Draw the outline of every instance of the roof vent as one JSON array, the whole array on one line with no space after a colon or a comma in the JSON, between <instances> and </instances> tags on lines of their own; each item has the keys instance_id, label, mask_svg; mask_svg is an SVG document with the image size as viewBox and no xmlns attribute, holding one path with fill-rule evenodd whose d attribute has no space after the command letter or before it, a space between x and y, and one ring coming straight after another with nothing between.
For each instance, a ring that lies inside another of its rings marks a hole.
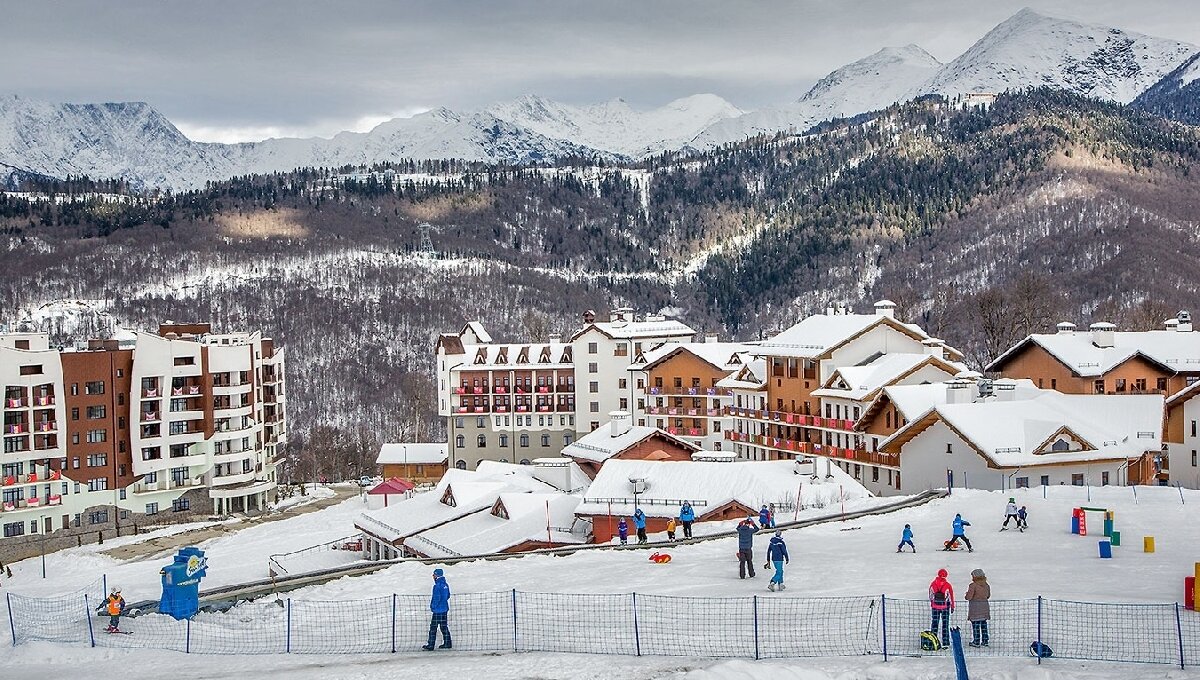
<instances>
[{"instance_id":1,"label":"roof vent","mask_svg":"<svg viewBox=\"0 0 1200 680\"><path fill-rule=\"evenodd\" d=\"M1189 311L1181 310L1177 315L1178 324L1176 328L1178 332L1192 332L1192 319Z\"/></svg>"},{"instance_id":2,"label":"roof vent","mask_svg":"<svg viewBox=\"0 0 1200 680\"><path fill-rule=\"evenodd\" d=\"M897 305L893 301L886 299L875 302L874 307L876 316L882 316L890 318L894 318L894 313Z\"/></svg>"},{"instance_id":3,"label":"roof vent","mask_svg":"<svg viewBox=\"0 0 1200 680\"><path fill-rule=\"evenodd\" d=\"M1116 327L1114 324L1105 322L1092 323L1089 329L1092 334L1092 340L1094 345L1099 348L1112 348L1115 344L1115 331Z\"/></svg>"},{"instance_id":4,"label":"roof vent","mask_svg":"<svg viewBox=\"0 0 1200 680\"><path fill-rule=\"evenodd\" d=\"M1068 321L1064 321L1057 324L1057 330L1059 334L1074 334L1075 330L1077 326L1073 323Z\"/></svg>"}]
</instances>

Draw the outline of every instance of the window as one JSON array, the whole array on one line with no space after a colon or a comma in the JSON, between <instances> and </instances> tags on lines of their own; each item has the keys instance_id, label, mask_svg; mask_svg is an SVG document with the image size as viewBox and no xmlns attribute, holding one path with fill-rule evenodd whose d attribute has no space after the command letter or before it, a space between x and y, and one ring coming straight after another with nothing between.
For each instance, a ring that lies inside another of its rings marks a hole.
<instances>
[{"instance_id":1,"label":"window","mask_svg":"<svg viewBox=\"0 0 1200 680\"><path fill-rule=\"evenodd\" d=\"M479 434L477 437L477 447L481 448L486 447L486 436L483 434Z\"/></svg>"},{"instance_id":2,"label":"window","mask_svg":"<svg viewBox=\"0 0 1200 680\"><path fill-rule=\"evenodd\" d=\"M107 477L102 477L100 478L90 479L87 483L89 491L99 491L107 489Z\"/></svg>"},{"instance_id":3,"label":"window","mask_svg":"<svg viewBox=\"0 0 1200 680\"><path fill-rule=\"evenodd\" d=\"M124 377L124 370L121 368L117 368L116 371L116 377L120 378Z\"/></svg>"},{"instance_id":4,"label":"window","mask_svg":"<svg viewBox=\"0 0 1200 680\"><path fill-rule=\"evenodd\" d=\"M1109 477L1110 473L1107 471L1103 471L1101 477L1101 486L1105 486L1109 485Z\"/></svg>"},{"instance_id":5,"label":"window","mask_svg":"<svg viewBox=\"0 0 1200 680\"><path fill-rule=\"evenodd\" d=\"M570 445L573 441L573 433L564 433L563 436L563 445L566 446ZM1195 452L1193 452L1193 466L1195 466Z\"/></svg>"},{"instance_id":6,"label":"window","mask_svg":"<svg viewBox=\"0 0 1200 680\"><path fill-rule=\"evenodd\" d=\"M1051 384L1051 388L1052 390L1057 388L1057 380L1053 377L1050 382Z\"/></svg>"},{"instance_id":7,"label":"window","mask_svg":"<svg viewBox=\"0 0 1200 680\"><path fill-rule=\"evenodd\" d=\"M593 413L599 413L599 402L589 402L589 411Z\"/></svg>"},{"instance_id":8,"label":"window","mask_svg":"<svg viewBox=\"0 0 1200 680\"><path fill-rule=\"evenodd\" d=\"M455 427L460 429L464 427L464 417L455 417Z\"/></svg>"},{"instance_id":9,"label":"window","mask_svg":"<svg viewBox=\"0 0 1200 680\"><path fill-rule=\"evenodd\" d=\"M24 521L20 522L8 523L3 525L3 537L8 538L24 535L25 531L24 526Z\"/></svg>"},{"instance_id":10,"label":"window","mask_svg":"<svg viewBox=\"0 0 1200 680\"><path fill-rule=\"evenodd\" d=\"M1029 477L1016 477L1016 488L1028 488L1029 484Z\"/></svg>"},{"instance_id":11,"label":"window","mask_svg":"<svg viewBox=\"0 0 1200 680\"><path fill-rule=\"evenodd\" d=\"M879 467L872 467L872 482L879 482Z\"/></svg>"},{"instance_id":12,"label":"window","mask_svg":"<svg viewBox=\"0 0 1200 680\"><path fill-rule=\"evenodd\" d=\"M30 340L16 340L14 343L14 348L26 350L30 349Z\"/></svg>"},{"instance_id":13,"label":"window","mask_svg":"<svg viewBox=\"0 0 1200 680\"><path fill-rule=\"evenodd\" d=\"M589 342L587 348L588 354L598 354L598 347L596 342Z\"/></svg>"},{"instance_id":14,"label":"window","mask_svg":"<svg viewBox=\"0 0 1200 680\"><path fill-rule=\"evenodd\" d=\"M1147 380L1143 378L1139 378L1135 380L1135 389L1140 392L1145 392L1147 387Z\"/></svg>"},{"instance_id":15,"label":"window","mask_svg":"<svg viewBox=\"0 0 1200 680\"><path fill-rule=\"evenodd\" d=\"M90 381L85 383L85 394L90 395L95 395L104 394L105 390L105 386L103 381Z\"/></svg>"},{"instance_id":16,"label":"window","mask_svg":"<svg viewBox=\"0 0 1200 680\"><path fill-rule=\"evenodd\" d=\"M184 357L175 357L173 361L173 366L182 366L195 365L195 357L191 356Z\"/></svg>"},{"instance_id":17,"label":"window","mask_svg":"<svg viewBox=\"0 0 1200 680\"><path fill-rule=\"evenodd\" d=\"M1122 393L1126 392L1127 383L1126 379L1122 378L1115 379L1115 392Z\"/></svg>"},{"instance_id":18,"label":"window","mask_svg":"<svg viewBox=\"0 0 1200 680\"><path fill-rule=\"evenodd\" d=\"M27 365L21 366L19 371L20 375L37 375L43 373L43 366L39 364L40 365Z\"/></svg>"},{"instance_id":19,"label":"window","mask_svg":"<svg viewBox=\"0 0 1200 680\"><path fill-rule=\"evenodd\" d=\"M619 398L619 409L623 411L628 411L628 398Z\"/></svg>"},{"instance_id":20,"label":"window","mask_svg":"<svg viewBox=\"0 0 1200 680\"><path fill-rule=\"evenodd\" d=\"M1094 380L1094 393L1099 394L1104 394L1105 390L1105 383L1104 379Z\"/></svg>"},{"instance_id":21,"label":"window","mask_svg":"<svg viewBox=\"0 0 1200 680\"><path fill-rule=\"evenodd\" d=\"M1040 486L1050 486L1050 479L1048 475L1042 475L1040 478Z\"/></svg>"},{"instance_id":22,"label":"window","mask_svg":"<svg viewBox=\"0 0 1200 680\"><path fill-rule=\"evenodd\" d=\"M528 434L520 434L520 447L525 448L529 447L529 438Z\"/></svg>"},{"instance_id":23,"label":"window","mask_svg":"<svg viewBox=\"0 0 1200 680\"><path fill-rule=\"evenodd\" d=\"M588 365L588 373L598 373L598 364L595 362L590 362Z\"/></svg>"},{"instance_id":24,"label":"window","mask_svg":"<svg viewBox=\"0 0 1200 680\"><path fill-rule=\"evenodd\" d=\"M627 389L627 379L623 378L619 378L621 379L618 379L618 388L621 389Z\"/></svg>"},{"instance_id":25,"label":"window","mask_svg":"<svg viewBox=\"0 0 1200 680\"><path fill-rule=\"evenodd\" d=\"M79 414L80 416L79 408L73 407L71 410L71 420L75 421L79 420Z\"/></svg>"},{"instance_id":26,"label":"window","mask_svg":"<svg viewBox=\"0 0 1200 680\"><path fill-rule=\"evenodd\" d=\"M1084 475L1081 473L1073 473L1071 477L1071 482L1073 486L1084 486Z\"/></svg>"},{"instance_id":27,"label":"window","mask_svg":"<svg viewBox=\"0 0 1200 680\"><path fill-rule=\"evenodd\" d=\"M70 390L70 394L73 396L77 396L78 394L78 383L72 383Z\"/></svg>"},{"instance_id":28,"label":"window","mask_svg":"<svg viewBox=\"0 0 1200 680\"><path fill-rule=\"evenodd\" d=\"M108 515L106 510L103 511L97 511L89 513L88 522L91 525L108 523Z\"/></svg>"},{"instance_id":29,"label":"window","mask_svg":"<svg viewBox=\"0 0 1200 680\"><path fill-rule=\"evenodd\" d=\"M946 446L946 453L948 454L952 454L953 452L952 447L952 443L947 443Z\"/></svg>"},{"instance_id":30,"label":"window","mask_svg":"<svg viewBox=\"0 0 1200 680\"><path fill-rule=\"evenodd\" d=\"M106 441L106 430L100 429L95 430L88 430L86 437L86 441L89 443L100 443Z\"/></svg>"},{"instance_id":31,"label":"window","mask_svg":"<svg viewBox=\"0 0 1200 680\"><path fill-rule=\"evenodd\" d=\"M460 460L455 461L455 468L458 469L464 470L467 468L467 464L465 460Z\"/></svg>"},{"instance_id":32,"label":"window","mask_svg":"<svg viewBox=\"0 0 1200 680\"><path fill-rule=\"evenodd\" d=\"M550 434L541 434L541 447L550 447Z\"/></svg>"},{"instance_id":33,"label":"window","mask_svg":"<svg viewBox=\"0 0 1200 680\"><path fill-rule=\"evenodd\" d=\"M481 416L477 418L476 428L482 428L486 427L486 417Z\"/></svg>"},{"instance_id":34,"label":"window","mask_svg":"<svg viewBox=\"0 0 1200 680\"><path fill-rule=\"evenodd\" d=\"M509 444L508 439L508 435L502 433L499 437L499 446L503 448L507 448Z\"/></svg>"},{"instance_id":35,"label":"window","mask_svg":"<svg viewBox=\"0 0 1200 680\"><path fill-rule=\"evenodd\" d=\"M87 463L88 467L99 467L106 466L107 462L107 458L106 454L92 454L87 456Z\"/></svg>"},{"instance_id":36,"label":"window","mask_svg":"<svg viewBox=\"0 0 1200 680\"><path fill-rule=\"evenodd\" d=\"M106 417L106 410L105 405L99 405L95 406L87 406L87 419L101 419Z\"/></svg>"},{"instance_id":37,"label":"window","mask_svg":"<svg viewBox=\"0 0 1200 680\"><path fill-rule=\"evenodd\" d=\"M185 511L190 509L190 500L186 498L177 498L172 503L172 510L175 512Z\"/></svg>"},{"instance_id":38,"label":"window","mask_svg":"<svg viewBox=\"0 0 1200 680\"><path fill-rule=\"evenodd\" d=\"M1190 437L1197 437L1197 420L1190 420Z\"/></svg>"},{"instance_id":39,"label":"window","mask_svg":"<svg viewBox=\"0 0 1200 680\"><path fill-rule=\"evenodd\" d=\"M598 381L590 381L589 384L589 393L598 393Z\"/></svg>"},{"instance_id":40,"label":"window","mask_svg":"<svg viewBox=\"0 0 1200 680\"><path fill-rule=\"evenodd\" d=\"M1156 389L1162 392L1166 392L1168 383L1167 378L1163 377L1159 377L1156 382Z\"/></svg>"},{"instance_id":41,"label":"window","mask_svg":"<svg viewBox=\"0 0 1200 680\"><path fill-rule=\"evenodd\" d=\"M1191 463L1192 467L1197 467L1197 451L1192 449L1191 454Z\"/></svg>"}]
</instances>

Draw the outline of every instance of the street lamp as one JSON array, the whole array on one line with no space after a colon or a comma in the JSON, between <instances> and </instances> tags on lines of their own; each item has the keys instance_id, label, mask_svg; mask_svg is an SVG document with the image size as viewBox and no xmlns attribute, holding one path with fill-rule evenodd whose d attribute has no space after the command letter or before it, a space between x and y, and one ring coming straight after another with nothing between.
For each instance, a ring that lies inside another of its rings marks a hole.
<instances>
[{"instance_id":1,"label":"street lamp","mask_svg":"<svg viewBox=\"0 0 1200 680\"><path fill-rule=\"evenodd\" d=\"M638 509L638 495L646 491L645 478L629 478L629 481L632 486L632 488L634 499L634 505L635 513Z\"/></svg>"},{"instance_id":2,"label":"street lamp","mask_svg":"<svg viewBox=\"0 0 1200 680\"><path fill-rule=\"evenodd\" d=\"M47 539L46 524L47 515L39 515L39 522L41 526L41 532L42 534L40 544L41 548L40 552L41 558L41 563L42 579L46 578L45 545Z\"/></svg>"}]
</instances>

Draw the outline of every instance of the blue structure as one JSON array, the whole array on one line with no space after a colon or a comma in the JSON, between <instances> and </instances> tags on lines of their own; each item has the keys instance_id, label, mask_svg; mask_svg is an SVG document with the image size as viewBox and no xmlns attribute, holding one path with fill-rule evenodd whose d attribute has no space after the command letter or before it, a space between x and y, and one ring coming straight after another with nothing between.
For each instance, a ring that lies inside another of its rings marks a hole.
<instances>
[{"instance_id":1,"label":"blue structure","mask_svg":"<svg viewBox=\"0 0 1200 680\"><path fill-rule=\"evenodd\" d=\"M186 547L181 549L175 557L173 563L164 567L160 571L163 591L159 609L161 613L169 615L178 620L190 618L198 611L199 582L206 575L207 563L202 550L194 547Z\"/></svg>"}]
</instances>

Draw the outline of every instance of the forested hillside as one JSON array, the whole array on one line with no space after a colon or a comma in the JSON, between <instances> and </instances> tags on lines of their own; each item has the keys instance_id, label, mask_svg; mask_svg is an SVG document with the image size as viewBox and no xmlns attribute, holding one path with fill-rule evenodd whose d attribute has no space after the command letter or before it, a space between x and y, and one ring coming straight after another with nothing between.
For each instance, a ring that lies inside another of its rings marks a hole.
<instances>
[{"instance_id":1,"label":"forested hillside","mask_svg":"<svg viewBox=\"0 0 1200 680\"><path fill-rule=\"evenodd\" d=\"M1200 135L1194 130L1129 108L1050 91L1001 96L990 109L961 110L932 97L795 136L760 138L696 156L665 155L621 168L576 161L552 168L491 167L450 161L403 163L369 169L327 168L236 178L195 192L149 197L130 196L121 181L20 179L22 194L0 194L0 321L41 326L62 340L108 331L113 324L153 327L161 318L211 320L221 329L262 329L287 347L294 438L300 449L310 435L327 451L350 439L368 451L378 439L437 436L431 350L437 333L480 318L497 338L541 337L574 328L581 310L627 304L649 312L668 308L697 328L750 339L837 302L865 309L872 300L890 296L911 317L979 362L1028 331L1051 329L1056 321L1112 320L1123 326L1155 324L1179 309L1196 307ZM426 234L435 252L421 249Z\"/></svg>"}]
</instances>

